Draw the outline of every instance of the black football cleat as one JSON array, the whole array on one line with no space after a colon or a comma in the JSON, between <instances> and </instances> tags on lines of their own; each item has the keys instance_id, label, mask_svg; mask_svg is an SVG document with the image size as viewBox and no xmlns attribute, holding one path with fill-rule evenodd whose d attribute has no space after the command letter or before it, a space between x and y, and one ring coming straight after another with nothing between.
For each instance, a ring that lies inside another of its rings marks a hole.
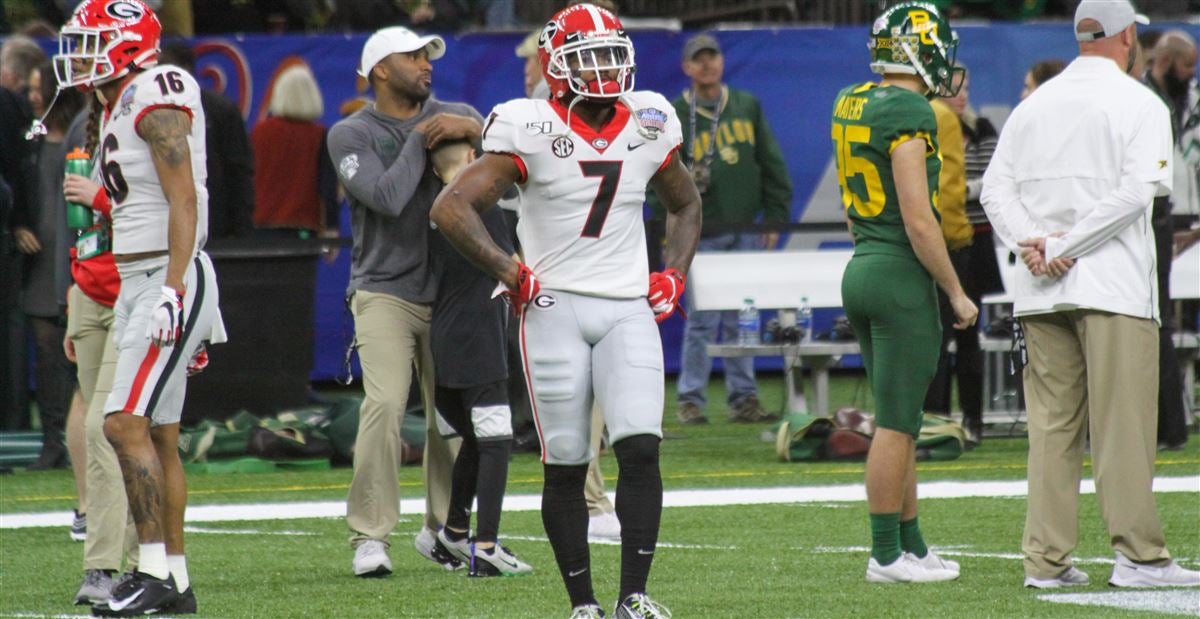
<instances>
[{"instance_id":1,"label":"black football cleat","mask_svg":"<svg viewBox=\"0 0 1200 619\"><path fill-rule=\"evenodd\" d=\"M175 605L180 596L171 577L159 579L140 572L136 572L124 579L113 589L111 598L106 602L92 606L92 616L109 617L131 617L164 613Z\"/></svg>"}]
</instances>

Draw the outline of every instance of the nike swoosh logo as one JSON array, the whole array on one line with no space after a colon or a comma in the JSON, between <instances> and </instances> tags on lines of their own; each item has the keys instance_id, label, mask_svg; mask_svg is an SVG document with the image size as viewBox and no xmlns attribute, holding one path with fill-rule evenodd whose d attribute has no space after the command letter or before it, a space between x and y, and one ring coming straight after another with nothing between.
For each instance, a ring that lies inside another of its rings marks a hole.
<instances>
[{"instance_id":1,"label":"nike swoosh logo","mask_svg":"<svg viewBox=\"0 0 1200 619\"><path fill-rule=\"evenodd\" d=\"M568 571L568 577L575 577L580 575L588 571L588 568L584 568L574 571Z\"/></svg>"},{"instance_id":2,"label":"nike swoosh logo","mask_svg":"<svg viewBox=\"0 0 1200 619\"><path fill-rule=\"evenodd\" d=\"M654 550L649 550L649 551L642 549L638 549L637 552L640 555L652 555L654 554Z\"/></svg>"},{"instance_id":3,"label":"nike swoosh logo","mask_svg":"<svg viewBox=\"0 0 1200 619\"><path fill-rule=\"evenodd\" d=\"M114 599L109 601L109 608L113 611L120 611L122 610L135 601L144 593L145 589L138 589L133 595L123 600L116 600Z\"/></svg>"},{"instance_id":4,"label":"nike swoosh logo","mask_svg":"<svg viewBox=\"0 0 1200 619\"><path fill-rule=\"evenodd\" d=\"M646 144L646 142L640 142L642 143L634 144L627 144L627 147L628 151L632 151L637 149Z\"/></svg>"}]
</instances>

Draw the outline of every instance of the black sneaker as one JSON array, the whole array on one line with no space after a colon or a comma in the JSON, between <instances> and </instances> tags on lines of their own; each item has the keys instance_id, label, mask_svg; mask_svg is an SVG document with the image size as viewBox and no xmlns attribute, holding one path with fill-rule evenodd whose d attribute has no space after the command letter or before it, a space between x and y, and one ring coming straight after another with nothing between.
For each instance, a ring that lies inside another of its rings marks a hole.
<instances>
[{"instance_id":1,"label":"black sneaker","mask_svg":"<svg viewBox=\"0 0 1200 619\"><path fill-rule=\"evenodd\" d=\"M196 598L194 594L194 587L189 586L189 588L178 596L175 602L167 608L164 608L162 612L169 615L197 614L197 605Z\"/></svg>"},{"instance_id":2,"label":"black sneaker","mask_svg":"<svg viewBox=\"0 0 1200 619\"><path fill-rule=\"evenodd\" d=\"M111 597L108 602L94 605L92 611L93 616L112 617L125 617L155 614L164 612L175 604L180 596L171 577L160 579L136 571L131 577L124 579L113 589Z\"/></svg>"}]
</instances>

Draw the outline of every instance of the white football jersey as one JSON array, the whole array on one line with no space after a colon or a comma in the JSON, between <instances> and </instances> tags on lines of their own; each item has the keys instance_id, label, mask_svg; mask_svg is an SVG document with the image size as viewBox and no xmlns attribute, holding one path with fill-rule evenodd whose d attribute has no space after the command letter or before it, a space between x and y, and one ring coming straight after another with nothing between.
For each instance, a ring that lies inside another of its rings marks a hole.
<instances>
[{"instance_id":1,"label":"white football jersey","mask_svg":"<svg viewBox=\"0 0 1200 619\"><path fill-rule=\"evenodd\" d=\"M107 110L99 141L99 174L112 201L113 254L128 254L168 249L168 221L169 207L152 160L150 148L137 131L137 123L150 111L163 107L180 109L188 113L192 120L189 139L192 170L197 196L197 227L195 252L204 246L208 229L208 194L206 188L206 161L205 118L201 104L200 87L185 70L169 65L160 65L143 71L126 85L115 104Z\"/></svg>"},{"instance_id":2,"label":"white football jersey","mask_svg":"<svg viewBox=\"0 0 1200 619\"><path fill-rule=\"evenodd\" d=\"M667 164L682 140L681 126L671 105L662 95L642 90L625 95L616 106L616 114L599 133L573 114L568 129L566 105L546 100L518 99L496 106L484 124L483 149L487 152L511 155L522 171L519 221L517 231L525 261L545 288L601 297L626 299L646 296L648 289L648 263L642 216L648 181Z\"/></svg>"}]
</instances>

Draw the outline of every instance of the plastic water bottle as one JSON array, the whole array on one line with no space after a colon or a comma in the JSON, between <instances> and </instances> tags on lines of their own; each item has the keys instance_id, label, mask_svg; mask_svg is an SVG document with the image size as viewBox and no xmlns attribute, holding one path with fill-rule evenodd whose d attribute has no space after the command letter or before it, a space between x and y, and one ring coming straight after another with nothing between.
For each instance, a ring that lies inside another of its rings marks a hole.
<instances>
[{"instance_id":1,"label":"plastic water bottle","mask_svg":"<svg viewBox=\"0 0 1200 619\"><path fill-rule=\"evenodd\" d=\"M90 228L93 223L93 211L89 205L67 202L67 223L69 228L78 230ZM80 148L76 148L66 155L65 173L89 177L91 173L91 165L90 156Z\"/></svg>"},{"instance_id":2,"label":"plastic water bottle","mask_svg":"<svg viewBox=\"0 0 1200 619\"><path fill-rule=\"evenodd\" d=\"M752 298L746 298L743 305L738 314L738 344L745 346L754 346L760 344L760 332L761 326L759 312Z\"/></svg>"},{"instance_id":3,"label":"plastic water bottle","mask_svg":"<svg viewBox=\"0 0 1200 619\"><path fill-rule=\"evenodd\" d=\"M799 332L801 342L807 343L812 341L812 327L813 313L807 296L802 297L800 306L797 311L797 328Z\"/></svg>"}]
</instances>

